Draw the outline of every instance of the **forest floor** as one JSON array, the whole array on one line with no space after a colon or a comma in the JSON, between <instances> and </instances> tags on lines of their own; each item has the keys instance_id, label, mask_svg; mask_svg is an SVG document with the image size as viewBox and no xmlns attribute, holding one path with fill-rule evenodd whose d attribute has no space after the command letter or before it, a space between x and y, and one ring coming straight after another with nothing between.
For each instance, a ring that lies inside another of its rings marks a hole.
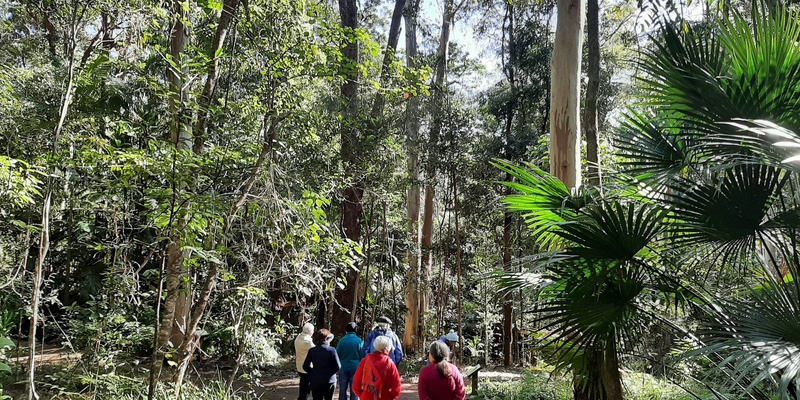
<instances>
[{"instance_id":1,"label":"forest floor","mask_svg":"<svg viewBox=\"0 0 800 400\"><path fill-rule=\"evenodd\" d=\"M262 391L256 391L261 395L263 400L293 400L297 398L298 394L298 379L288 379L268 380L262 381ZM399 400L405 400L418 399L416 382L405 380L403 384L403 389ZM339 399L339 388L337 388L334 399Z\"/></svg>"},{"instance_id":2,"label":"forest floor","mask_svg":"<svg viewBox=\"0 0 800 400\"><path fill-rule=\"evenodd\" d=\"M233 385L239 390L255 394L262 400L292 400L297 398L299 381L293 369L295 363L291 360L287 360L273 369L267 369L260 372L258 377L253 376L249 379L237 380ZM56 345L46 345L37 350L36 363L39 368L61 370L70 369L76 367L82 355ZM190 373L190 379L200 386L221 378L226 379L231 372L231 363L205 361L193 364L194 375ZM417 390L417 378L411 370L415 370L419 366L414 364L405 366L402 390L400 400L418 399ZM481 382L492 381L505 381L521 379L518 371L495 370L483 370L479 373ZM11 365L22 367L27 363L27 349L24 343L19 343L19 347L13 351L9 360ZM6 389L12 389L11 393L24 388L18 383ZM334 398L338 399L340 389L337 388ZM468 394L470 382L466 381ZM137 376L135 367L131 372Z\"/></svg>"}]
</instances>

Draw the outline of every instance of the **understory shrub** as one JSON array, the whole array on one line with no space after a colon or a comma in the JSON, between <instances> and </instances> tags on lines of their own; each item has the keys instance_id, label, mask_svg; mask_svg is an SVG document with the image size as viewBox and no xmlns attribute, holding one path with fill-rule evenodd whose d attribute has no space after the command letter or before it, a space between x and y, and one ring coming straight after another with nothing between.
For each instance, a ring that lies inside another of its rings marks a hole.
<instances>
[{"instance_id":1,"label":"understory shrub","mask_svg":"<svg viewBox=\"0 0 800 400\"><path fill-rule=\"evenodd\" d=\"M113 372L97 374L79 367L72 370L62 370L42 373L42 379L36 383L41 397L56 400L84 400L88 398L100 400L144 400L148 398L148 382L147 377L142 375L130 376L117 374ZM178 400L255 400L261 397L253 392L236 388L230 393L226 393L225 381L219 377L207 380L184 382ZM171 384L162 383L157 388L154 398L158 400L176 400Z\"/></svg>"},{"instance_id":2,"label":"understory shrub","mask_svg":"<svg viewBox=\"0 0 800 400\"><path fill-rule=\"evenodd\" d=\"M481 400L573 400L572 384L568 377L552 375L546 370L527 370L521 380L483 383L477 394L474 398ZM709 393L695 393L696 397L675 385L642 373L625 373L624 380L625 399L636 400L670 400L711 399L715 398Z\"/></svg>"},{"instance_id":3,"label":"understory shrub","mask_svg":"<svg viewBox=\"0 0 800 400\"><path fill-rule=\"evenodd\" d=\"M75 351L83 352L85 361L93 365L111 369L138 356L148 356L152 351L152 343L154 332L154 311L149 307L140 307L133 304L123 303L112 305L105 301L97 300L88 301L85 307L77 306L68 307L69 320L68 324L69 340L67 344L73 346Z\"/></svg>"}]
</instances>

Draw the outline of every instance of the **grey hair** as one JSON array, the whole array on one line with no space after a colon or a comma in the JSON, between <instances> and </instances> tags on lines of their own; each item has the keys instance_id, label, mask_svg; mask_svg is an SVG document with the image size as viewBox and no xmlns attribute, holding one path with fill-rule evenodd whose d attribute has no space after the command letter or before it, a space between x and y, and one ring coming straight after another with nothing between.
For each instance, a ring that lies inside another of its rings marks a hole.
<instances>
[{"instance_id":1,"label":"grey hair","mask_svg":"<svg viewBox=\"0 0 800 400\"><path fill-rule=\"evenodd\" d=\"M305 333L309 335L313 334L314 330L314 325L310 323L305 323L307 324L304 324L302 329L303 333Z\"/></svg>"},{"instance_id":2,"label":"grey hair","mask_svg":"<svg viewBox=\"0 0 800 400\"><path fill-rule=\"evenodd\" d=\"M395 349L391 338L382 335L377 337L373 342L373 346L377 352L391 352Z\"/></svg>"}]
</instances>

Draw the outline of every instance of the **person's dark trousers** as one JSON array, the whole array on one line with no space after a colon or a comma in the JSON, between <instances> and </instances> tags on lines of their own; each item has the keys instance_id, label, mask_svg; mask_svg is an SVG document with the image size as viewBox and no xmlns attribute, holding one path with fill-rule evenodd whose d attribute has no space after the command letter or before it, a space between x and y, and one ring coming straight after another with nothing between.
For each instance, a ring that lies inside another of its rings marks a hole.
<instances>
[{"instance_id":1,"label":"person's dark trousers","mask_svg":"<svg viewBox=\"0 0 800 400\"><path fill-rule=\"evenodd\" d=\"M336 386L336 383L325 383L321 384L311 384L311 391L313 400L332 400Z\"/></svg>"},{"instance_id":2,"label":"person's dark trousers","mask_svg":"<svg viewBox=\"0 0 800 400\"><path fill-rule=\"evenodd\" d=\"M355 371L350 371L340 370L339 373L340 376L339 381L340 391L339 400L348 400L348 390L350 395L350 400L359 400L353 391L352 386L354 378Z\"/></svg>"},{"instance_id":3,"label":"person's dark trousers","mask_svg":"<svg viewBox=\"0 0 800 400\"><path fill-rule=\"evenodd\" d=\"M307 373L302 373L298 372L300 378L299 391L299 395L298 400L308 400L308 397L311 392L311 385L310 387L309 377Z\"/></svg>"}]
</instances>

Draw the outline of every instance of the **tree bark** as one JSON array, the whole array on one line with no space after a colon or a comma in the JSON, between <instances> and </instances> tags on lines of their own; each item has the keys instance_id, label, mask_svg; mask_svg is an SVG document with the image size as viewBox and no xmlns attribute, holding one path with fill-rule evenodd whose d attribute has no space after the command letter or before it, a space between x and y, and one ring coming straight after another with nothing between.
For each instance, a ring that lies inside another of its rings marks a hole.
<instances>
[{"instance_id":1,"label":"tree bark","mask_svg":"<svg viewBox=\"0 0 800 400\"><path fill-rule=\"evenodd\" d=\"M506 157L513 151L508 148L513 132L513 124L515 113L516 84L515 73L515 65L516 57L514 35L515 25L514 2L509 0L506 4L506 12L503 29L504 33L503 41L504 53L508 52L508 62L505 61L505 53L502 57L504 61L504 71L510 87L511 95L506 107L506 118L504 130ZM504 295L503 312L503 362L505 367L510 367L513 362L512 350L513 338L513 296L510 292ZM504 211L503 226L503 268L507 273L511 271L511 228L512 221L510 212L506 207ZM507 173L505 178L507 182L512 180L511 174ZM506 196L511 194L510 188L506 188Z\"/></svg>"},{"instance_id":2,"label":"tree bark","mask_svg":"<svg viewBox=\"0 0 800 400\"><path fill-rule=\"evenodd\" d=\"M187 204L178 195L185 187L172 184L173 198L171 208L173 213L170 224L169 242L167 246L166 285L166 297L154 352L150 386L149 392L153 393L159 379L164 360L170 346L177 348L181 346L185 336L190 310L190 281L189 270L184 265L184 253L182 239L182 233L187 221L175 207L184 209ZM169 109L174 121L170 125L170 140L176 151L188 151L191 147L191 119L188 114L186 105L190 91L184 83L184 77L188 71L183 61L184 53L190 39L189 28L187 24L189 16L182 0L173 0L172 5L173 22L170 31L169 44L170 54L173 64L168 67L166 73L171 95L169 102ZM177 162L173 160L173 173L176 173Z\"/></svg>"},{"instance_id":3,"label":"tree bark","mask_svg":"<svg viewBox=\"0 0 800 400\"><path fill-rule=\"evenodd\" d=\"M378 118L382 117L385 104L385 97L383 93L383 87L388 78L391 63L396 59L396 51L399 39L400 29L400 25L406 0L396 0L392 15L388 37L388 41L382 64L380 79L380 86L376 93L370 115L374 124Z\"/></svg>"},{"instance_id":4,"label":"tree bark","mask_svg":"<svg viewBox=\"0 0 800 400\"><path fill-rule=\"evenodd\" d=\"M579 112L581 57L585 11L585 0L558 0L557 27L551 69L550 137L550 172L568 187L575 188L581 186L580 116Z\"/></svg>"},{"instance_id":5,"label":"tree bark","mask_svg":"<svg viewBox=\"0 0 800 400\"><path fill-rule=\"evenodd\" d=\"M180 332L172 342L177 347L176 360L178 367L173 377L177 392L182 385L186 371L192 359L198 340L196 332L216 285L219 266L215 263L209 263L209 269L204 283L201 289L196 303L192 305L191 298L186 298L184 302L183 296L179 296L180 309L176 311L176 315L183 318ZM231 25L239 5L239 0L226 0L223 5L222 15L216 29L210 52L211 61L207 74L202 94L198 101L199 110L196 126L193 132L193 152L197 155L203 155L207 129L206 124L210 105L212 101L219 74L219 54L224 47ZM244 204L247 195L251 190L260 171L272 149L272 145L277 126L283 118L271 117L265 117L263 128L264 136L261 153L245 186L237 201L233 203L226 219L222 236L224 241L231 228L236 214Z\"/></svg>"},{"instance_id":6,"label":"tree bark","mask_svg":"<svg viewBox=\"0 0 800 400\"><path fill-rule=\"evenodd\" d=\"M420 215L419 153L419 133L420 129L419 114L419 97L415 95L409 95L406 105L406 112L404 126L406 137L408 185L406 209L408 221L407 228L410 244L406 253L409 266L409 272L406 282L406 304L408 311L405 321L403 344L406 353L412 353L417 349L424 330L424 316L427 310L426 298L424 294L427 290L427 275L423 275L420 270L420 247L421 235L419 223ZM416 67L417 47L416 27L419 5L419 0L413 0L406 3L404 15L406 46L406 67L412 69Z\"/></svg>"},{"instance_id":7,"label":"tree bark","mask_svg":"<svg viewBox=\"0 0 800 400\"><path fill-rule=\"evenodd\" d=\"M433 262L432 255L432 244L435 189L435 181L439 154L438 149L438 142L443 123L442 111L434 112L427 150L425 179L426 179L423 222L421 244L422 254L420 270L421 275L428 274ZM445 0L443 17L435 67L435 73L432 85L434 107L443 108L445 99L446 69L447 64L450 32L454 17L455 10L453 0Z\"/></svg>"},{"instance_id":8,"label":"tree bark","mask_svg":"<svg viewBox=\"0 0 800 400\"><path fill-rule=\"evenodd\" d=\"M600 78L600 56L599 33L599 9L598 0L587 0L587 24L588 55L587 72L588 80L587 84L584 114L584 129L587 146L588 182L593 185L601 185L601 171L599 155L598 120L597 106Z\"/></svg>"},{"instance_id":9,"label":"tree bark","mask_svg":"<svg viewBox=\"0 0 800 400\"><path fill-rule=\"evenodd\" d=\"M612 337L605 345L603 353L603 361L601 365L601 374L604 392L603 400L623 400L623 392L621 380L621 375L619 370L618 355L616 339Z\"/></svg>"},{"instance_id":10,"label":"tree bark","mask_svg":"<svg viewBox=\"0 0 800 400\"><path fill-rule=\"evenodd\" d=\"M239 0L225 0L219 22L217 27L209 54L210 62L206 79L202 93L198 101L198 110L197 122L194 131L194 135L193 150L195 154L203 154L207 136L206 127L210 110L209 108L214 99L214 95L219 76L219 70L220 54L224 46L226 38L236 14L239 4Z\"/></svg>"},{"instance_id":11,"label":"tree bark","mask_svg":"<svg viewBox=\"0 0 800 400\"><path fill-rule=\"evenodd\" d=\"M359 130L352 126L358 111L357 97L358 85L358 73L357 68L349 68L340 92L343 100L346 104L345 117L346 122L341 131L341 154L345 175L350 181L343 194L342 231L344 237L355 242L359 242L361 234L361 220L363 213L363 206L362 202L365 184L359 161L359 156L361 141ZM342 333L347 322L353 321L355 316L354 312L357 306L357 294L360 269L357 264L354 268L346 268L338 273L346 279L344 288L335 292L333 297L336 303L333 308L331 320L329 326L334 333ZM358 28L357 9L357 0L339 0L339 8L342 28L354 31ZM357 41L353 40L342 45L342 53L345 62L357 63L359 59L359 47Z\"/></svg>"},{"instance_id":12,"label":"tree bark","mask_svg":"<svg viewBox=\"0 0 800 400\"><path fill-rule=\"evenodd\" d=\"M459 321L458 326L459 343L458 352L458 359L459 363L464 363L463 354L464 343L463 330L464 323L463 318L463 309L462 274L462 248L459 219L460 205L458 196L457 177L454 167L451 176L453 190L456 245L457 284L457 308Z\"/></svg>"}]
</instances>

